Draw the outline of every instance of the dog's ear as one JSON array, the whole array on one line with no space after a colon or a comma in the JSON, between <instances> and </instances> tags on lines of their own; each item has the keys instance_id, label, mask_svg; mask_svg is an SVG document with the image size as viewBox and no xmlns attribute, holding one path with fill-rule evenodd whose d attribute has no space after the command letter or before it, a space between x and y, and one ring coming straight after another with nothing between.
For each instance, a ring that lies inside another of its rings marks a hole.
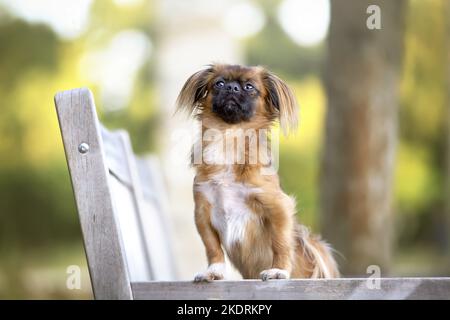
<instances>
[{"instance_id":1,"label":"dog's ear","mask_svg":"<svg viewBox=\"0 0 450 320\"><path fill-rule=\"evenodd\" d=\"M294 94L284 81L274 74L266 70L263 78L267 92L266 102L272 111L278 114L280 125L285 135L297 128L298 122L298 106Z\"/></svg>"},{"instance_id":2,"label":"dog's ear","mask_svg":"<svg viewBox=\"0 0 450 320\"><path fill-rule=\"evenodd\" d=\"M176 111L186 111L190 114L192 114L196 108L200 105L201 101L207 94L207 87L210 75L213 71L212 66L206 69L201 70L195 73L189 77L183 86L180 92L176 101Z\"/></svg>"}]
</instances>

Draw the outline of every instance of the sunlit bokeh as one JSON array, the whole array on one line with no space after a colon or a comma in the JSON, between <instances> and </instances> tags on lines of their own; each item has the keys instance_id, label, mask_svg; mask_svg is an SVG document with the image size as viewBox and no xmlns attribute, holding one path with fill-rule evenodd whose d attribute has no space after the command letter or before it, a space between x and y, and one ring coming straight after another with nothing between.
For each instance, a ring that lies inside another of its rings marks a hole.
<instances>
[{"instance_id":1,"label":"sunlit bokeh","mask_svg":"<svg viewBox=\"0 0 450 320\"><path fill-rule=\"evenodd\" d=\"M115 3L120 6L135 6L141 4L145 0L114 0L114 4Z\"/></svg>"},{"instance_id":2,"label":"sunlit bokeh","mask_svg":"<svg viewBox=\"0 0 450 320\"><path fill-rule=\"evenodd\" d=\"M101 95L103 104L106 110L111 111L126 107L129 103L137 73L151 54L151 41L142 32L135 30L125 30L116 34L107 45L104 49L88 53L84 56L80 62L80 67L82 76L92 83L98 84L101 89Z\"/></svg>"},{"instance_id":3,"label":"sunlit bokeh","mask_svg":"<svg viewBox=\"0 0 450 320\"><path fill-rule=\"evenodd\" d=\"M255 34L261 30L264 25L265 21L265 17L263 11L258 7L256 5L249 2L242 2L240 3L232 4L225 14L223 23L226 31L230 32L234 36L239 38L243 38L251 36Z\"/></svg>"},{"instance_id":4,"label":"sunlit bokeh","mask_svg":"<svg viewBox=\"0 0 450 320\"><path fill-rule=\"evenodd\" d=\"M329 0L316 0L312 1L306 0L284 0L281 5L278 12L278 19L283 28L296 43L303 46L311 46L316 45L325 39L328 29L330 18L330 5Z\"/></svg>"},{"instance_id":5,"label":"sunlit bokeh","mask_svg":"<svg viewBox=\"0 0 450 320\"><path fill-rule=\"evenodd\" d=\"M104 1L100 0L0 0L0 204L0 298L92 298L82 239L53 100L55 92L86 86L93 91L100 119L109 128L125 128L130 134L134 150L140 154L154 153L161 161L171 206L177 206L171 213L177 256L182 261L181 280L188 280L205 265L204 251L192 218L192 172L187 163L189 145L185 153L173 151L171 137L175 130L188 125L188 120L173 115L176 96L187 77L212 62L264 65L284 79L293 90L300 106L300 126L297 132L281 139L279 172L283 188L298 199L298 219L316 231L320 231L320 180L328 97L324 78L327 49L326 43L330 21L330 0L233 1L125 0ZM416 275L433 276L448 274L448 249L445 244L446 229L445 156L448 152L446 136L448 112L448 33L447 0L408 1L404 37L405 54L402 60L399 115L399 133L392 203L396 229L392 274L396 276ZM79 265L83 271L82 290L69 291L65 286L67 265ZM172 154L181 164L175 167L169 160Z\"/></svg>"},{"instance_id":6,"label":"sunlit bokeh","mask_svg":"<svg viewBox=\"0 0 450 320\"><path fill-rule=\"evenodd\" d=\"M75 38L85 31L89 20L89 14L92 0L79 0L75 1L65 0L41 0L37 1L33 0L20 0L14 1L0 0L0 4L2 4L14 14L32 23L45 23L51 26L61 37L69 39Z\"/></svg>"}]
</instances>

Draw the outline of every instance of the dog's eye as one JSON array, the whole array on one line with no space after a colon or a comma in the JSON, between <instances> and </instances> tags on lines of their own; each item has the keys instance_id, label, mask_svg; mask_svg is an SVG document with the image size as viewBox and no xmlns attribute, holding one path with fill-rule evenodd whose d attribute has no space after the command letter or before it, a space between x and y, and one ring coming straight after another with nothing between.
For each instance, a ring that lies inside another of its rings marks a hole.
<instances>
[{"instance_id":1,"label":"dog's eye","mask_svg":"<svg viewBox=\"0 0 450 320\"><path fill-rule=\"evenodd\" d=\"M254 89L254 86L253 85L248 83L248 84L245 85L244 88L246 91L250 91Z\"/></svg>"},{"instance_id":2,"label":"dog's eye","mask_svg":"<svg viewBox=\"0 0 450 320\"><path fill-rule=\"evenodd\" d=\"M220 88L224 86L225 85L224 81L220 80L216 82L215 85L217 88Z\"/></svg>"}]
</instances>

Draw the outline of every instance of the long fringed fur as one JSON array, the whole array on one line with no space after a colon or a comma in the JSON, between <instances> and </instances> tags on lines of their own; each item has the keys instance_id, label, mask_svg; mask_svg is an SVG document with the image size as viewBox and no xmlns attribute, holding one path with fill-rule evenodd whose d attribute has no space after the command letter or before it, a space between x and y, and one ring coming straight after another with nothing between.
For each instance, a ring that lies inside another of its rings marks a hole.
<instances>
[{"instance_id":1,"label":"long fringed fur","mask_svg":"<svg viewBox=\"0 0 450 320\"><path fill-rule=\"evenodd\" d=\"M295 258L306 260L301 264L313 266L312 270L310 270L310 278L335 278L340 276L339 270L333 255L331 247L317 235L312 235L306 226L298 224L297 226L296 235L300 245L303 249L303 256L297 257Z\"/></svg>"},{"instance_id":2,"label":"long fringed fur","mask_svg":"<svg viewBox=\"0 0 450 320\"><path fill-rule=\"evenodd\" d=\"M195 218L197 229L205 246L209 267L195 277L195 281L207 281L223 279L224 275L221 271L225 261L225 252L233 264L245 279L332 278L340 275L330 247L318 237L310 234L308 229L295 221L295 200L281 190L278 176L274 170L265 170L272 167L268 158L258 158L256 162L234 163L204 161L194 166L196 173L194 184ZM294 94L283 80L265 68L215 64L192 75L185 83L177 99L177 109L194 116L201 121L202 130L213 129L223 135L227 135L227 130L241 130L270 131L275 120L279 120L281 128L286 135L297 127L298 107ZM224 107L215 99L225 94L216 87L219 82L228 83L239 83L243 89L248 83L254 88L247 94L232 94L234 100L247 101L236 106L251 108L252 116L237 123L230 123L224 120L220 113L215 112L215 107ZM220 156L224 149L220 143L216 150L213 144L222 142L201 139L201 157L208 160L212 149ZM245 146L244 158L250 155Z\"/></svg>"}]
</instances>

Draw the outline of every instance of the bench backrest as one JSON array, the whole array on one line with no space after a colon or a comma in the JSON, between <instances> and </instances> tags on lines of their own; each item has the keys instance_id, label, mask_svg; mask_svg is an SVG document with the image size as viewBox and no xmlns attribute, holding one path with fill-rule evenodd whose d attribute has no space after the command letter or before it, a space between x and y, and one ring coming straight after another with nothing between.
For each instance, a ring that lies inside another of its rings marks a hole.
<instances>
[{"instance_id":1,"label":"bench backrest","mask_svg":"<svg viewBox=\"0 0 450 320\"><path fill-rule=\"evenodd\" d=\"M96 299L133 299L130 282L157 280L172 280L176 278L173 257L171 253L167 216L166 196L163 185L161 171L155 157L137 157L133 154L128 133L122 130L110 132L99 123L92 93L87 89L83 88L60 92L54 97L67 160L80 221L94 294Z\"/></svg>"}]
</instances>

